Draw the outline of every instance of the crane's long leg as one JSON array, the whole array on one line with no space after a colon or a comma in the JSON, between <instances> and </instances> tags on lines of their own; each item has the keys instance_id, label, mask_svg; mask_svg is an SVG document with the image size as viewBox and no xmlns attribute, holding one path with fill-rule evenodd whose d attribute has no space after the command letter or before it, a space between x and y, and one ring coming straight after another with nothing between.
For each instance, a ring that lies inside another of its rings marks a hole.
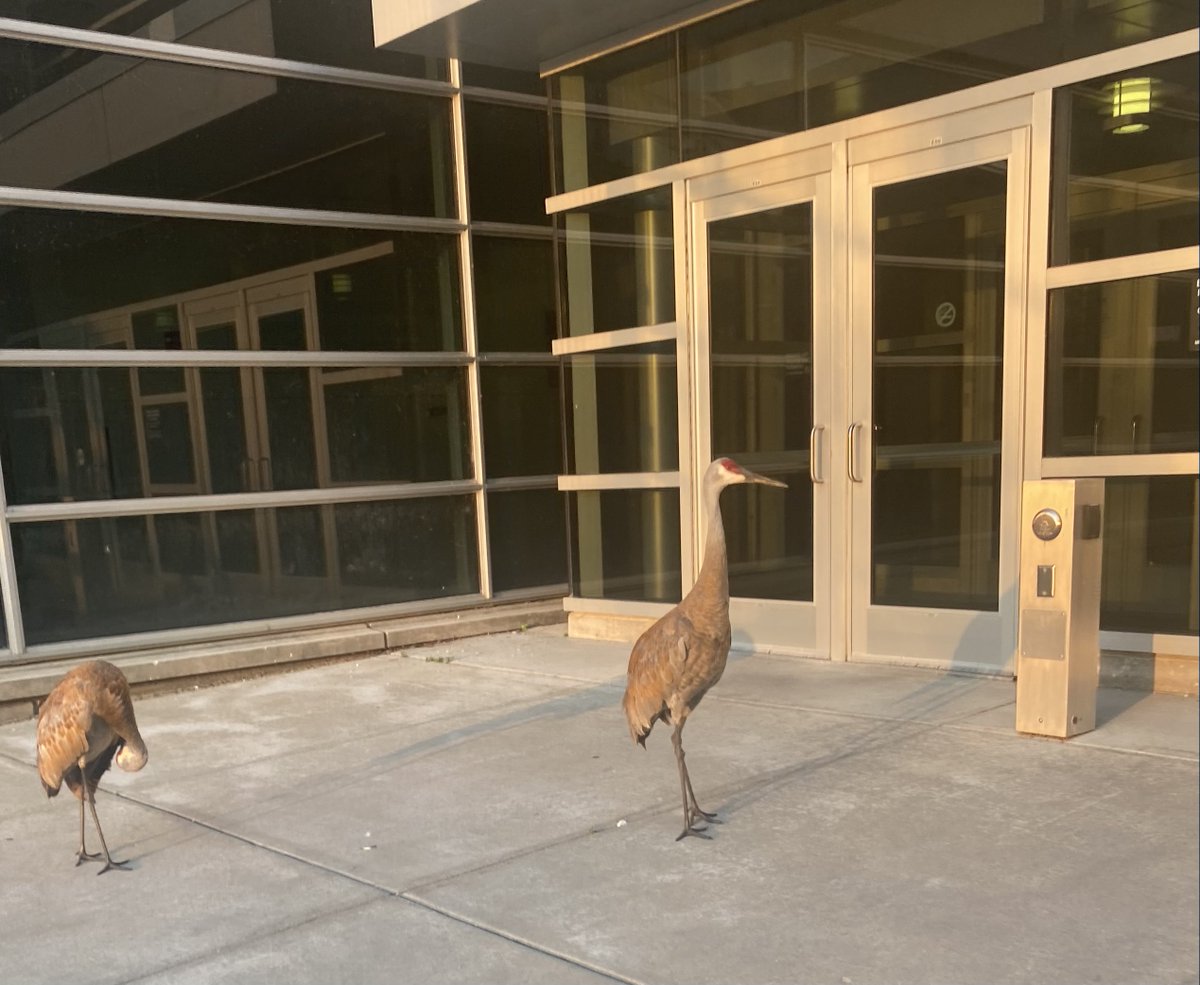
<instances>
[{"instance_id":1,"label":"crane's long leg","mask_svg":"<svg viewBox=\"0 0 1200 985\"><path fill-rule=\"evenodd\" d=\"M96 810L91 785L85 781L84 786L92 816L100 838L106 862L97 874L102 874L112 868L128 869L128 861L114 861L111 857L100 824Z\"/></svg>"},{"instance_id":2,"label":"crane's long leg","mask_svg":"<svg viewBox=\"0 0 1200 985\"><path fill-rule=\"evenodd\" d=\"M706 828L693 826L703 815L695 805L682 747L681 733L684 722L680 721L676 725L672 735L672 742L675 752L680 778L684 820L684 828L676 840L681 840L689 835L701 837L708 837L704 832Z\"/></svg>"},{"instance_id":3,"label":"crane's long leg","mask_svg":"<svg viewBox=\"0 0 1200 985\"><path fill-rule=\"evenodd\" d=\"M707 812L700 808L696 800L690 781L690 777L685 771L687 793L690 799L690 804L694 814L698 814L707 821L718 824L722 823L716 812Z\"/></svg>"},{"instance_id":4,"label":"crane's long leg","mask_svg":"<svg viewBox=\"0 0 1200 985\"><path fill-rule=\"evenodd\" d=\"M76 866L79 866L84 861L97 861L101 856L97 853L87 853L85 843L85 825L84 802L82 796L79 801L79 822L80 839L77 854Z\"/></svg>"}]
</instances>

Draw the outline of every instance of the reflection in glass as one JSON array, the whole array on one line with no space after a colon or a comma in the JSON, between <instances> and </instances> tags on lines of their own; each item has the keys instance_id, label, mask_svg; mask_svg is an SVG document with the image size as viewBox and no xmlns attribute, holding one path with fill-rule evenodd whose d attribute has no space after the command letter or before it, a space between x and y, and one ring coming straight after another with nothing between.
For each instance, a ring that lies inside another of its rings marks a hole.
<instances>
[{"instance_id":1,"label":"reflection in glass","mask_svg":"<svg viewBox=\"0 0 1200 985\"><path fill-rule=\"evenodd\" d=\"M480 352L532 352L549 353L556 334L555 311L554 254L550 239L526 239L488 236L472 234L472 262L476 307L476 324Z\"/></svg>"},{"instance_id":2,"label":"reflection in glass","mask_svg":"<svg viewBox=\"0 0 1200 985\"><path fill-rule=\"evenodd\" d=\"M805 129L805 58L804 17L794 11L780 10L778 4L769 3L752 13L736 11L697 22L680 30L680 92L684 159L696 158Z\"/></svg>"},{"instance_id":3,"label":"reflection in glass","mask_svg":"<svg viewBox=\"0 0 1200 985\"><path fill-rule=\"evenodd\" d=\"M189 349L197 346L188 336L176 297L189 292L188 304L195 304L198 292L229 293L242 278L259 277L266 283L304 276L313 277L320 325L319 344L326 351L458 350L462 344L456 237L447 234L381 233L375 231L12 208L0 215L0 265L5 271L4 291L0 292L0 347ZM259 343L237 333L206 342L208 348L257 349ZM306 331L285 333L261 348L308 348ZM179 391L178 372L145 369L146 379L160 379L163 392Z\"/></svg>"},{"instance_id":4,"label":"reflection in glass","mask_svg":"<svg viewBox=\"0 0 1200 985\"><path fill-rule=\"evenodd\" d=\"M679 161L676 41L669 33L562 72L551 78L557 191L569 191L672 164Z\"/></svg>"},{"instance_id":5,"label":"reflection in glass","mask_svg":"<svg viewBox=\"0 0 1200 985\"><path fill-rule=\"evenodd\" d=\"M286 616L475 593L479 589L473 500L469 495L331 505L12 524L12 536L27 639L31 644Z\"/></svg>"},{"instance_id":6,"label":"reflection in glass","mask_svg":"<svg viewBox=\"0 0 1200 985\"><path fill-rule=\"evenodd\" d=\"M180 494L228 493L396 482L444 481L470 476L466 373L463 367L374 367L326 368L184 368L185 391L177 397L141 395L135 370L115 368L0 369L0 452L9 503L15 505ZM552 411L553 449L558 447L556 402Z\"/></svg>"},{"instance_id":7,"label":"reflection in glass","mask_svg":"<svg viewBox=\"0 0 1200 985\"><path fill-rule=\"evenodd\" d=\"M1198 200L1200 121L1200 56L1188 55L1056 91L1052 183L1051 253L1054 264L1075 263L1195 245L1200 215Z\"/></svg>"},{"instance_id":8,"label":"reflection in glass","mask_svg":"<svg viewBox=\"0 0 1200 985\"><path fill-rule=\"evenodd\" d=\"M382 482L426 482L468 478L471 472L465 369L408 367L401 369L324 369L319 375L325 409L331 480L335 484L358 484Z\"/></svg>"},{"instance_id":9,"label":"reflection in glass","mask_svg":"<svg viewBox=\"0 0 1200 985\"><path fill-rule=\"evenodd\" d=\"M91 0L76 2L36 0L0 0L0 16L45 22L67 27L131 36L140 36L202 47L438 80L446 79L446 62L375 47L371 0L305 0L304 4L229 2L225 0L160 0L132 3L127 0ZM73 67L86 62L92 53L81 49L66 61Z\"/></svg>"},{"instance_id":10,"label":"reflection in glass","mask_svg":"<svg viewBox=\"0 0 1200 985\"><path fill-rule=\"evenodd\" d=\"M498 592L547 586L558 588L567 583L566 514L565 495L555 488L488 492L487 500L493 590Z\"/></svg>"},{"instance_id":11,"label":"reflection in glass","mask_svg":"<svg viewBox=\"0 0 1200 985\"><path fill-rule=\"evenodd\" d=\"M1183 0L1101 0L1085 3L1074 0L998 4L990 0L961 0L952 7L923 0L866 0L856 3L798 3L794 0L759 0L747 3L564 70L549 78L556 111L554 149L559 190L569 191L796 131L814 128L1197 27L1197 4ZM1195 138L1186 147L1194 160ZM1196 127L1193 96L1190 126Z\"/></svg>"},{"instance_id":12,"label":"reflection in glass","mask_svg":"<svg viewBox=\"0 0 1200 985\"><path fill-rule=\"evenodd\" d=\"M604 202L591 208L575 210L563 216L562 267L565 273L566 309L563 314L569 336L671 322L675 319L673 232L670 188L665 188Z\"/></svg>"},{"instance_id":13,"label":"reflection in glass","mask_svg":"<svg viewBox=\"0 0 1200 985\"><path fill-rule=\"evenodd\" d=\"M551 194L547 148L547 123L545 107L527 108L468 100L465 107L465 126L470 214L472 220L547 225L551 222L545 210L545 199Z\"/></svg>"},{"instance_id":14,"label":"reflection in glass","mask_svg":"<svg viewBox=\"0 0 1200 985\"><path fill-rule=\"evenodd\" d=\"M572 540L572 594L578 597L626 599L677 603L681 597L679 526L679 492L675 489L615 490L577 492L569 495Z\"/></svg>"},{"instance_id":15,"label":"reflection in glass","mask_svg":"<svg viewBox=\"0 0 1200 985\"><path fill-rule=\"evenodd\" d=\"M449 99L97 53L32 42L0 39L0 71L7 83L0 91L0 109L14 124L0 128L0 185L288 207L405 215L454 217L455 203L450 168Z\"/></svg>"},{"instance_id":16,"label":"reflection in glass","mask_svg":"<svg viewBox=\"0 0 1200 985\"><path fill-rule=\"evenodd\" d=\"M812 421L812 204L803 203L709 223L709 301L712 351L711 424L713 457L729 455L745 466L788 483L788 491L762 495L759 486L725 496L722 505L733 597L812 600L813 582L812 486L808 472L808 448Z\"/></svg>"},{"instance_id":17,"label":"reflection in glass","mask_svg":"<svg viewBox=\"0 0 1200 985\"><path fill-rule=\"evenodd\" d=\"M559 475L562 471L562 436L560 422L560 368L556 365L526 365L512 366L485 364L480 369L482 415L485 458L488 477L540 475Z\"/></svg>"},{"instance_id":18,"label":"reflection in glass","mask_svg":"<svg viewBox=\"0 0 1200 985\"><path fill-rule=\"evenodd\" d=\"M678 468L678 421L675 342L664 342L571 356L567 358L568 426L572 456L569 471L573 474L667 471Z\"/></svg>"},{"instance_id":19,"label":"reflection in glass","mask_svg":"<svg viewBox=\"0 0 1200 985\"><path fill-rule=\"evenodd\" d=\"M1193 475L1141 477L1109 477L1105 483L1105 511L1102 576L1101 628L1106 630L1197 635L1200 618L1200 580L1197 573L1198 479Z\"/></svg>"},{"instance_id":20,"label":"reflection in glass","mask_svg":"<svg viewBox=\"0 0 1200 985\"><path fill-rule=\"evenodd\" d=\"M1197 326L1197 270L1070 287L1050 292L1047 346L1045 409L1045 455L1053 456L1183 452L1200 450L1200 333Z\"/></svg>"},{"instance_id":21,"label":"reflection in glass","mask_svg":"<svg viewBox=\"0 0 1200 985\"><path fill-rule=\"evenodd\" d=\"M872 599L874 604L989 610L998 608L999 514L1005 263L1006 167L1000 162L883 186L875 189L873 382Z\"/></svg>"}]
</instances>

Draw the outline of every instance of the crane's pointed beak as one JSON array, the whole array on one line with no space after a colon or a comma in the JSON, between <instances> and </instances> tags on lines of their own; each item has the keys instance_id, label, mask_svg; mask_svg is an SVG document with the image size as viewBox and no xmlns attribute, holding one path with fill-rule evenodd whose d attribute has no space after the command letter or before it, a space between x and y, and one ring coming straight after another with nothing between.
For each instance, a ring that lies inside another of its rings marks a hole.
<instances>
[{"instance_id":1,"label":"crane's pointed beak","mask_svg":"<svg viewBox=\"0 0 1200 985\"><path fill-rule=\"evenodd\" d=\"M743 473L747 482L752 482L782 488L788 488L785 482L770 478L743 468Z\"/></svg>"}]
</instances>

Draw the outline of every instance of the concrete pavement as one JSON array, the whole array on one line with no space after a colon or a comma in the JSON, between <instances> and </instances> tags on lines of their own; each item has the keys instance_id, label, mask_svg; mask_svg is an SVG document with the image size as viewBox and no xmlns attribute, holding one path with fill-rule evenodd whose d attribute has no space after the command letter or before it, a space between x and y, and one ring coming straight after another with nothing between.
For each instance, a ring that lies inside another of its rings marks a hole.
<instances>
[{"instance_id":1,"label":"concrete pavement","mask_svg":"<svg viewBox=\"0 0 1200 985\"><path fill-rule=\"evenodd\" d=\"M69 794L48 802L33 771L33 722L0 726L0 981L25 982L697 982L962 983L1185 982L1198 980L1198 717L1194 698L1102 691L1098 730L1065 744L1013 734L1013 683L915 670L736 655L684 733L700 804L723 817L709 840L673 841L682 821L669 733L659 725L644 752L630 742L619 707L627 645L565 639L559 626L455 642L137 701L151 761L141 774L108 773L96 803L115 857L132 859L132 871L95 876L95 866L73 867L78 807Z\"/></svg>"}]
</instances>

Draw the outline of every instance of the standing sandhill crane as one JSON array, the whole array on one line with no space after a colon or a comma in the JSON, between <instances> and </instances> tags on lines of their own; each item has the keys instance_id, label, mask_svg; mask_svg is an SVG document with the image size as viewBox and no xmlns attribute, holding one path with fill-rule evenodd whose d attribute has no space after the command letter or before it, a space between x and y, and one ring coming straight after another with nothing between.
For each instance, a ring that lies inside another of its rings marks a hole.
<instances>
[{"instance_id":1,"label":"standing sandhill crane","mask_svg":"<svg viewBox=\"0 0 1200 985\"><path fill-rule=\"evenodd\" d=\"M786 484L746 470L728 457L712 461L704 476L702 493L708 531L703 562L695 584L682 601L653 624L637 639L630 656L623 706L632 738L645 748L645 741L658 719L674 726L672 740L679 772L683 804L684 828L676 840L702 833L706 828L694 826L702 820L715 821L717 815L703 811L697 804L686 766L680 735L687 718L707 692L723 675L731 642L728 571L725 538L719 503L721 492L729 485L751 482L786 488Z\"/></svg>"},{"instance_id":2,"label":"standing sandhill crane","mask_svg":"<svg viewBox=\"0 0 1200 985\"><path fill-rule=\"evenodd\" d=\"M122 770L138 771L146 764L148 755L136 723L129 686L122 672L106 661L91 661L75 667L55 686L41 706L37 726L37 768L48 797L56 797L63 781L80 801L80 839L76 866L87 860L100 860L100 855L86 852L84 832L84 800L88 804L102 845L105 862L100 875L114 867L125 868L127 863L114 861L109 853L96 811L94 794L100 780L114 759Z\"/></svg>"}]
</instances>

